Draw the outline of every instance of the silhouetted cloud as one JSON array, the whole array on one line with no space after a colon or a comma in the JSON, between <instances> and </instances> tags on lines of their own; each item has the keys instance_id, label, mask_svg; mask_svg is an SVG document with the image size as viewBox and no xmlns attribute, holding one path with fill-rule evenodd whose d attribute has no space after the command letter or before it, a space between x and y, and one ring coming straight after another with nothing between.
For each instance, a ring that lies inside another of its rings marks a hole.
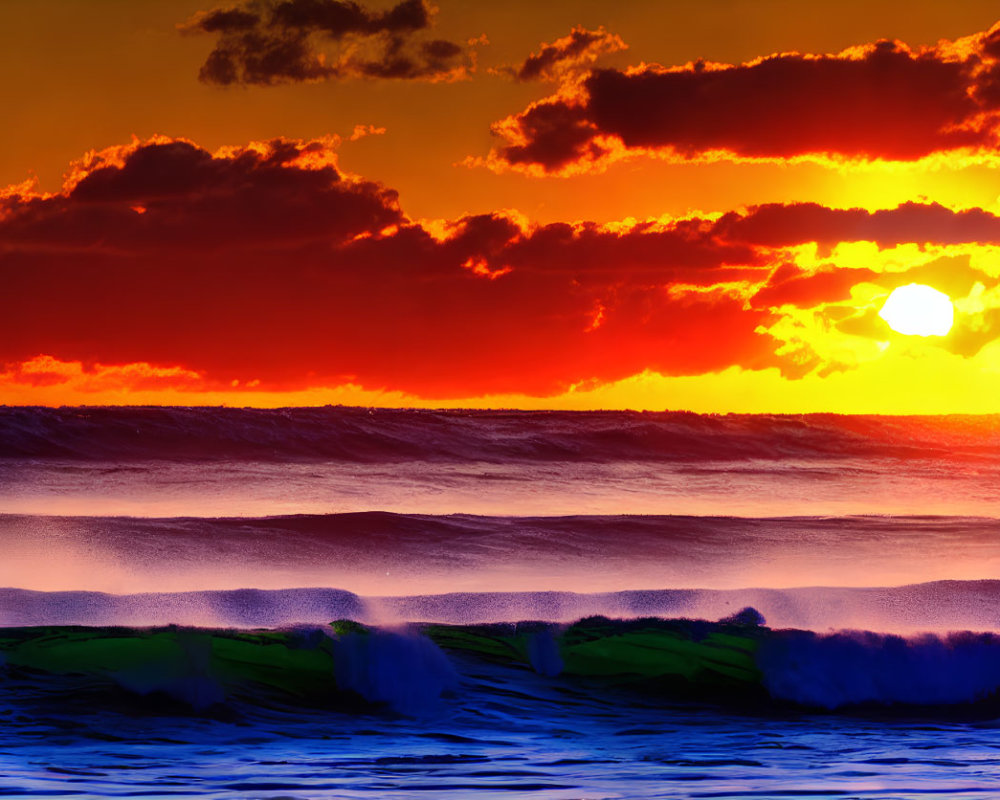
<instances>
[{"instance_id":1,"label":"silhouetted cloud","mask_svg":"<svg viewBox=\"0 0 1000 800\"><path fill-rule=\"evenodd\" d=\"M839 302L849 299L851 288L859 283L873 279L877 273L868 269L841 269L831 268L815 272L806 272L794 264L788 263L780 266L770 277L766 285L754 294L751 301L756 307L779 306L788 304L806 308L813 307L821 303Z\"/></svg>"},{"instance_id":2,"label":"silhouetted cloud","mask_svg":"<svg viewBox=\"0 0 1000 800\"><path fill-rule=\"evenodd\" d=\"M542 43L539 51L530 55L520 66L507 68L506 72L519 81L557 81L570 74L589 67L602 55L616 52L627 49L625 42L617 35L609 33L602 27L592 31L578 26L572 29L570 34L551 43Z\"/></svg>"},{"instance_id":3,"label":"silhouetted cloud","mask_svg":"<svg viewBox=\"0 0 1000 800\"><path fill-rule=\"evenodd\" d=\"M870 211L861 208L835 209L815 203L767 204L751 207L747 212L729 212L714 223L714 233L730 241L743 241L771 247L780 247L809 242L828 244L849 241L871 241L883 247L907 243L959 244L963 243L1000 244L1000 217L981 208L975 208L955 211L937 203L906 202L895 208Z\"/></svg>"},{"instance_id":4,"label":"silhouetted cloud","mask_svg":"<svg viewBox=\"0 0 1000 800\"><path fill-rule=\"evenodd\" d=\"M598 69L562 87L559 92L496 124L493 131L504 140L486 162L494 168L515 167L539 174L566 174L585 169L600 169L613 160L639 152L681 160L705 158L785 159L805 156L908 161L952 150L993 151L997 148L1000 107L1000 27L991 31L931 47L912 49L900 42L884 40L831 55L779 53L738 65L697 62L678 67L644 65L630 70ZM545 64L543 48L538 63Z\"/></svg>"},{"instance_id":5,"label":"silhouetted cloud","mask_svg":"<svg viewBox=\"0 0 1000 800\"><path fill-rule=\"evenodd\" d=\"M588 116L586 109L578 105L560 100L533 105L515 120L509 119L495 125L492 132L519 143L504 146L494 154L506 165L525 168L540 167L547 172L560 172L568 167L593 164L609 153L609 148L600 142L596 125Z\"/></svg>"},{"instance_id":6,"label":"silhouetted cloud","mask_svg":"<svg viewBox=\"0 0 1000 800\"><path fill-rule=\"evenodd\" d=\"M333 142L317 141L303 143L280 140L225 150L215 156L187 141L161 138L146 143L108 149L77 168L64 192L44 199L10 196L0 201L0 228L5 242L20 249L66 250L123 254L164 248L174 250L239 246L241 242L253 247L279 242L319 240L337 242L402 221L395 192L373 183L344 177L336 167Z\"/></svg>"},{"instance_id":7,"label":"silhouetted cloud","mask_svg":"<svg viewBox=\"0 0 1000 800\"><path fill-rule=\"evenodd\" d=\"M432 80L449 80L463 76L471 64L467 47L450 41L426 38L431 22L431 9L424 0L404 0L384 11L372 11L351 0L249 0L240 6L199 12L181 26L181 31L217 34L218 40L199 73L203 82L220 85L243 84L266 85L347 77L367 77Z\"/></svg>"},{"instance_id":8,"label":"silhouetted cloud","mask_svg":"<svg viewBox=\"0 0 1000 800\"><path fill-rule=\"evenodd\" d=\"M926 264L907 272L839 268L834 261L806 268L795 263L795 246L809 242L874 241L883 245L1000 243L1000 218L983 210L953 211L938 205L909 204L883 211L830 209L812 204L766 205L721 216L605 225L589 222L532 225L505 213L486 213L423 226L405 217L392 190L345 174L337 167L334 141L270 141L208 152L191 142L162 138L96 152L72 167L63 191L45 196L13 187L0 194L0 270L5 277L4 312L0 317L0 361L6 373L58 380L57 362L127 380L145 376L159 384L255 385L272 391L352 383L439 398L506 392L550 394L584 381L612 381L650 370L667 375L774 366L793 376L827 363L801 345L790 356L769 332L786 305L823 308L830 325L882 324L843 303L857 282L884 286L958 272L952 263ZM993 339L997 328L988 308L956 346L963 355ZM997 282L968 267L955 289Z\"/></svg>"}]
</instances>

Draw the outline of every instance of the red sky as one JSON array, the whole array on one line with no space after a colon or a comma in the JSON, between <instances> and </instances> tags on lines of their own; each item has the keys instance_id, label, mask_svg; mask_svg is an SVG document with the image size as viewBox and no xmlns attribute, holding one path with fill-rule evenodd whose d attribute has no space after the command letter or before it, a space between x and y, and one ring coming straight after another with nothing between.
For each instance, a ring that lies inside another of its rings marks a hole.
<instances>
[{"instance_id":1,"label":"red sky","mask_svg":"<svg viewBox=\"0 0 1000 800\"><path fill-rule=\"evenodd\" d=\"M276 406L334 402L365 405L684 408L700 411L993 412L1000 387L1000 215L996 177L1000 139L1000 29L991 3L697 2L450 3L281 0L223 5L202 2L90 3L15 0L0 7L0 50L9 120L0 133L0 401L11 404L172 403ZM893 287L923 283L947 293L955 305L955 328L945 337L902 336L877 315Z\"/></svg>"}]
</instances>

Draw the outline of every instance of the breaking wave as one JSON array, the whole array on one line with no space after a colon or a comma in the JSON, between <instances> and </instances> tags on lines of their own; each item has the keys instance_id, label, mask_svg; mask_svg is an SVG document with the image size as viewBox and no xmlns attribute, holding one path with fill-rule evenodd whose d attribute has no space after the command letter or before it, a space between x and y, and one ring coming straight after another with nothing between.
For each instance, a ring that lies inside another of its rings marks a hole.
<instances>
[{"instance_id":1,"label":"breaking wave","mask_svg":"<svg viewBox=\"0 0 1000 800\"><path fill-rule=\"evenodd\" d=\"M472 710L482 701L478 682L485 679L515 694L542 679L558 691L584 692L613 703L630 696L652 703L686 701L707 702L765 713L791 705L811 710L955 711L991 717L1000 715L1000 636L965 632L907 637L852 631L822 634L796 630L773 630L759 623L759 612L751 609L720 622L679 619L643 618L630 621L593 617L567 624L537 622L468 626L423 625L384 629L341 620L327 625L246 631L174 627L153 629L56 627L7 629L0 641L0 692L24 692L27 681L35 696L70 692L97 695L119 691L156 701L145 710L186 708L199 712L214 708L280 704L350 712L378 709L415 717L438 713L451 696ZM572 719L574 703L568 701L563 713Z\"/></svg>"}]
</instances>

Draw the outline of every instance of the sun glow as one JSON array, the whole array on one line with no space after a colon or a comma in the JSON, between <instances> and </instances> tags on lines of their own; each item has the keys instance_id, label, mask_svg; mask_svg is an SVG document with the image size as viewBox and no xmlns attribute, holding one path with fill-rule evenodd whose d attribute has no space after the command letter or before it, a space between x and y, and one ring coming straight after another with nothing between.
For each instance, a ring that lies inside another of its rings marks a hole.
<instances>
[{"instance_id":1,"label":"sun glow","mask_svg":"<svg viewBox=\"0 0 1000 800\"><path fill-rule=\"evenodd\" d=\"M954 320L954 309L951 299L945 294L929 286L914 283L896 288L888 297L878 315L895 331L905 335L930 336L944 336L950 331Z\"/></svg>"}]
</instances>

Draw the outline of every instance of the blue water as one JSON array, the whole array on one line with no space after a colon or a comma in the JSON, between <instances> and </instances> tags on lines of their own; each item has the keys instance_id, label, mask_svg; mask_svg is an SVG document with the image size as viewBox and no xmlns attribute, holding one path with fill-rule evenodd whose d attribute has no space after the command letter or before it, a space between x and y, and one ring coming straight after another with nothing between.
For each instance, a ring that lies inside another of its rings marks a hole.
<instances>
[{"instance_id":1,"label":"blue water","mask_svg":"<svg viewBox=\"0 0 1000 800\"><path fill-rule=\"evenodd\" d=\"M0 755L0 792L5 796L279 798L383 797L388 798L466 797L625 798L678 797L804 797L820 795L854 797L991 796L1000 791L1000 732L995 721L953 722L929 719L889 719L802 714L740 715L705 706L654 703L623 693L589 691L587 685L543 678L530 671L459 660L460 682L453 695L414 715L232 706L217 715L137 707L93 708L81 699L60 697L52 684L41 697L7 683L0 713L5 722Z\"/></svg>"},{"instance_id":2,"label":"blue water","mask_svg":"<svg viewBox=\"0 0 1000 800\"><path fill-rule=\"evenodd\" d=\"M1000 630L1000 546L1000 423L997 418L698 417L694 415L458 413L315 409L308 411L0 409L0 587L0 624L281 625L351 616L376 625L418 620L468 622L532 618L565 623L588 613L718 618L750 603L773 625L823 632L848 627L901 633ZM89 686L86 679L0 667L0 797L394 798L465 797L583 798L1000 796L1000 731L989 706L961 712L934 704L935 685L1000 687L992 656L948 661L932 641L916 661L898 660L898 640L870 636L861 656L852 642L799 649L784 670L803 697L864 696L866 681L911 704L819 711L782 702L738 711L727 705L692 704L449 653L455 679L415 704L356 708L312 708L234 698L197 710L181 701ZM400 676L412 666L406 653L394 656Z\"/></svg>"}]
</instances>

